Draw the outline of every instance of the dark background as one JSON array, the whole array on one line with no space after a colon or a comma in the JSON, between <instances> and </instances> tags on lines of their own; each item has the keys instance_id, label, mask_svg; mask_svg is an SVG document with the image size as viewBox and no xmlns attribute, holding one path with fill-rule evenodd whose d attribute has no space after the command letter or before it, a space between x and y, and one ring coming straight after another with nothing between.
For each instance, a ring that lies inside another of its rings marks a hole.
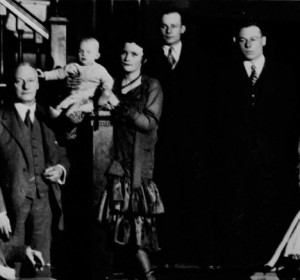
<instances>
[{"instance_id":1,"label":"dark background","mask_svg":"<svg viewBox=\"0 0 300 280\"><path fill-rule=\"evenodd\" d=\"M282 60L291 66L298 82L300 79L300 71L299 67L300 59L299 51L300 47L300 1L227 1L223 0L191 1L176 0L172 1L146 0L135 1L117 0L61 0L58 9L60 15L66 17L69 21L67 31L67 51L70 59L76 57L78 42L82 36L95 36L100 42L101 57L99 62L105 66L113 76L115 69L115 62L119 57L117 53L119 39L126 31L139 29L143 33L148 46L152 47L159 43L159 16L161 11L168 7L178 7L184 12L187 31L184 35L183 40L190 41L199 46L199 52L195 56L207 56L211 58L212 63L220 62L234 56L233 29L236 23L246 14L250 14L263 24L263 32L267 37L267 45L264 50L267 57L272 56L276 59ZM194 212L192 217L187 215L185 223L184 236L175 231L174 234L178 239L179 262L196 263L200 260L201 249L203 245L203 252L209 251L209 245L202 243L198 237L201 233L201 215L204 215L200 204L203 199L199 197L199 202L193 199L195 204L192 208ZM183 202L182 208L189 208L188 202ZM198 188L207 188L202 183ZM199 170L198 178L202 177Z\"/></svg>"},{"instance_id":2,"label":"dark background","mask_svg":"<svg viewBox=\"0 0 300 280\"><path fill-rule=\"evenodd\" d=\"M174 1L142 0L138 1L104 0L100 1L74 0L61 0L59 8L60 15L65 17L69 20L67 42L69 56L76 56L78 41L82 36L91 35L100 40L101 62L113 75L114 71L115 61L118 57L117 52L118 42L123 33L135 29L141 30L150 48L159 43L159 15L162 10L168 7L176 7L182 9L185 15L187 31L182 40L191 41L200 47L196 56L209 56L213 63L228 59L234 54L233 29L236 23L246 14L251 15L260 21L263 27L263 32L267 37L267 45L264 50L267 57L272 56L278 60L282 60L292 68L297 80L300 81L300 71L299 67L300 59L299 51L300 47L300 1L227 1L223 0L205 1ZM186 232L184 238L178 234L179 245L178 249L180 253L182 262L197 262L201 253L201 245L197 238L198 228L202 226L200 216L198 225L193 223L190 217L186 217ZM199 209L199 216L203 215L199 200L199 207L193 207L196 213ZM201 185L203 188L208 187Z\"/></svg>"},{"instance_id":3,"label":"dark background","mask_svg":"<svg viewBox=\"0 0 300 280\"><path fill-rule=\"evenodd\" d=\"M69 55L76 54L76 42L84 35L92 35L100 39L102 60L108 64L115 53L118 40L123 33L133 29L140 28L150 46L156 45L159 41L158 26L159 12L169 6L181 8L185 15L187 31L183 39L195 42L213 58L221 59L229 57L233 50L232 34L234 25L245 13L253 15L264 25L264 32L267 36L267 43L266 52L288 63L298 72L299 57L298 53L299 49L300 11L300 1L247 1L243 0L237 1L215 0L211 1L181 0L166 1L152 0L129 1L123 0L61 0L59 7L60 14L69 20L68 29L68 51Z\"/></svg>"}]
</instances>

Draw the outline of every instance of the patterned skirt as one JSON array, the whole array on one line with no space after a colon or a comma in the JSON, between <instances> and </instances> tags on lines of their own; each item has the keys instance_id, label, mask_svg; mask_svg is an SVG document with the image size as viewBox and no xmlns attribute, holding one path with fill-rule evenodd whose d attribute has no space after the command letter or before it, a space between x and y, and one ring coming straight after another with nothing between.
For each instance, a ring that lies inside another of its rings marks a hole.
<instances>
[{"instance_id":1,"label":"patterned skirt","mask_svg":"<svg viewBox=\"0 0 300 280\"><path fill-rule=\"evenodd\" d=\"M113 239L114 243L120 245L129 245L144 249L151 251L155 251L159 250L156 223L155 219L156 215L164 213L164 207L156 184L150 179L142 179L141 184L139 188L132 189L131 179L126 176L109 175L108 186L101 197L98 215L98 221L102 223L107 223L112 231Z\"/></svg>"}]
</instances>

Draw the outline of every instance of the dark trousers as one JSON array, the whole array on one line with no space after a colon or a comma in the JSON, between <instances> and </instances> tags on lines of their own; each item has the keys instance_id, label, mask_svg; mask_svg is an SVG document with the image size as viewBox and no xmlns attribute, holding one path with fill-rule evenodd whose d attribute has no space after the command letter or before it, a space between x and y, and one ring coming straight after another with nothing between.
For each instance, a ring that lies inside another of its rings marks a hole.
<instances>
[{"instance_id":1,"label":"dark trousers","mask_svg":"<svg viewBox=\"0 0 300 280\"><path fill-rule=\"evenodd\" d=\"M17 255L20 256L19 260L22 259L23 251L26 245L31 247L31 248L42 252L45 264L50 264L50 256L51 234L52 213L51 211L49 199L49 194L45 193L42 197L33 199L29 198L25 198L24 200L14 212L15 217L12 220L8 212L13 232L8 240L2 240L1 245L6 259L8 263L18 260Z\"/></svg>"}]
</instances>

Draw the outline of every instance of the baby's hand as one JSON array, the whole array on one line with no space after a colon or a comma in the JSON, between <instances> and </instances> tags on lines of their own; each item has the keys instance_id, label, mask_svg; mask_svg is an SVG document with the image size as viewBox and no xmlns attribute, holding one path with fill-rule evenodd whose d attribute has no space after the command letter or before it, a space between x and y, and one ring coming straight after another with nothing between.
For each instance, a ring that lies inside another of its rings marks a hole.
<instances>
[{"instance_id":1,"label":"baby's hand","mask_svg":"<svg viewBox=\"0 0 300 280\"><path fill-rule=\"evenodd\" d=\"M80 70L80 65L76 63L71 63L73 64L70 64L66 66L66 70L65 70L67 75L70 76L76 76L80 74L79 68Z\"/></svg>"},{"instance_id":2,"label":"baby's hand","mask_svg":"<svg viewBox=\"0 0 300 280\"><path fill-rule=\"evenodd\" d=\"M45 78L45 76L44 72L40 69L36 69L38 76L38 78Z\"/></svg>"},{"instance_id":3,"label":"baby's hand","mask_svg":"<svg viewBox=\"0 0 300 280\"><path fill-rule=\"evenodd\" d=\"M111 92L108 90L103 90L101 94L98 101L98 105L101 107L105 107L107 105L109 96L110 96Z\"/></svg>"},{"instance_id":4,"label":"baby's hand","mask_svg":"<svg viewBox=\"0 0 300 280\"><path fill-rule=\"evenodd\" d=\"M119 104L119 100L118 99L112 91L111 92L111 93L108 98L108 103L114 107L115 107Z\"/></svg>"},{"instance_id":5,"label":"baby's hand","mask_svg":"<svg viewBox=\"0 0 300 280\"><path fill-rule=\"evenodd\" d=\"M98 105L101 107L107 108L108 109L112 109L119 104L119 101L111 90L107 89L104 89L98 101Z\"/></svg>"}]
</instances>

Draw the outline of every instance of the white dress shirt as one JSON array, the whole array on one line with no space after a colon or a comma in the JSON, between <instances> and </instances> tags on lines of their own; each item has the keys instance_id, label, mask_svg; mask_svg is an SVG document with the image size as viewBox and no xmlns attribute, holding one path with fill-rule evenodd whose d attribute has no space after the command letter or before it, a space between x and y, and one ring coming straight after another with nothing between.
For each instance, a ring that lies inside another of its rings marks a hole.
<instances>
[{"instance_id":1,"label":"white dress shirt","mask_svg":"<svg viewBox=\"0 0 300 280\"><path fill-rule=\"evenodd\" d=\"M22 103L14 103L14 105L19 115L23 122L24 121L25 121L26 114L29 108L30 112L30 117L32 124L34 121L35 117L36 103L32 104L34 105L29 106Z\"/></svg>"},{"instance_id":2,"label":"white dress shirt","mask_svg":"<svg viewBox=\"0 0 300 280\"><path fill-rule=\"evenodd\" d=\"M263 69L265 63L265 59L264 55L261 55L259 58L253 61L244 61L244 66L248 76L249 78L251 75L252 70L251 67L253 65L255 65L256 68L255 68L257 75L257 77L259 77Z\"/></svg>"},{"instance_id":3,"label":"white dress shirt","mask_svg":"<svg viewBox=\"0 0 300 280\"><path fill-rule=\"evenodd\" d=\"M164 45L163 48L164 53L167 58L168 56L170 47L171 48L173 48L173 52L172 53L173 56L176 61L175 66L173 67L175 67L179 60L181 53L182 46L182 42L180 40L179 42L171 46L167 45Z\"/></svg>"}]
</instances>

